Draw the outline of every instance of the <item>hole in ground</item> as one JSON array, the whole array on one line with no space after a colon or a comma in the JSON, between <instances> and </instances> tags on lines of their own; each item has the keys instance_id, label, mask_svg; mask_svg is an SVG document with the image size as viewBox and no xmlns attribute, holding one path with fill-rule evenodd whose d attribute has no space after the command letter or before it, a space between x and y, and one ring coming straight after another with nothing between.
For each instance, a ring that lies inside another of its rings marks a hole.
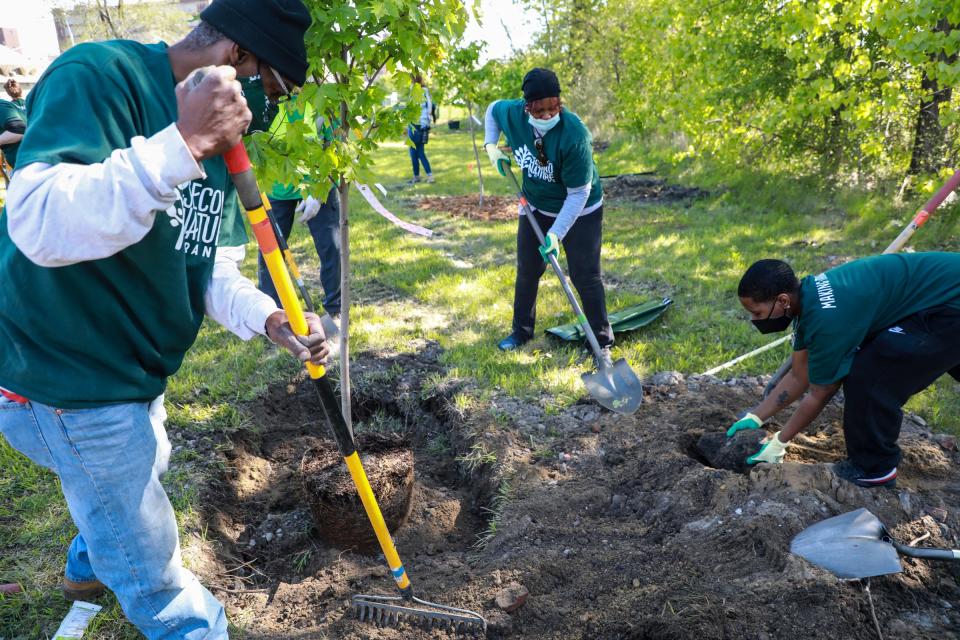
<instances>
[{"instance_id":1,"label":"hole in ground","mask_svg":"<svg viewBox=\"0 0 960 640\"><path fill-rule=\"evenodd\" d=\"M225 581L235 589L274 588L280 583L300 583L327 576L325 596L357 591L366 577L376 578L376 590L389 592L393 585L346 468L322 420L322 410L309 378L272 386L253 410L253 427L233 434L226 474L211 522L223 541L220 561L226 570ZM388 520L401 525L390 529L400 555L411 576L418 567L463 566L490 514L484 509L493 495L491 469L477 468L468 477L455 458L469 449L452 419L450 396L424 394L396 376L422 380L425 372L409 365L398 367L394 357L365 366L374 370L373 384L356 384L354 426L362 461ZM384 463L409 467L413 477L408 487L391 474L378 490L376 486ZM319 486L328 488L324 509L310 508ZM398 494L405 498L391 516L389 504ZM314 495L305 496L302 464L308 472L306 479ZM352 558L347 568L343 558Z\"/></svg>"}]
</instances>

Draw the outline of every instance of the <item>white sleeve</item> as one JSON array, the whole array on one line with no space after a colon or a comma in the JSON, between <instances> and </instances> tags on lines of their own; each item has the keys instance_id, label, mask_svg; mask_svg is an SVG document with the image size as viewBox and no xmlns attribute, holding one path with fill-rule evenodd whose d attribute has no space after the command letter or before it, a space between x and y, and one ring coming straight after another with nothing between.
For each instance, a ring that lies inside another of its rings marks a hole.
<instances>
[{"instance_id":1,"label":"white sleeve","mask_svg":"<svg viewBox=\"0 0 960 640\"><path fill-rule=\"evenodd\" d=\"M562 240L576 221L582 211L589 197L592 185L588 182L585 186L567 189L567 196L564 201L563 205L549 231L557 235L558 239Z\"/></svg>"},{"instance_id":2,"label":"white sleeve","mask_svg":"<svg viewBox=\"0 0 960 640\"><path fill-rule=\"evenodd\" d=\"M242 339L248 340L256 335L265 335L265 324L267 317L278 310L276 303L267 295L258 290L252 282L240 273L239 267L245 256L245 246L217 248L212 275L204 296L206 315Z\"/></svg>"},{"instance_id":3,"label":"white sleeve","mask_svg":"<svg viewBox=\"0 0 960 640\"><path fill-rule=\"evenodd\" d=\"M34 163L18 168L10 184L6 210L8 229L12 240L28 259L42 267L56 267L108 257L140 241L152 228L156 212L175 204L178 185L206 176L202 166L195 160L174 123L149 138L133 137L130 148L114 150L103 162L87 165L64 163L53 165Z\"/></svg>"},{"instance_id":4,"label":"white sleeve","mask_svg":"<svg viewBox=\"0 0 960 640\"><path fill-rule=\"evenodd\" d=\"M487 144L497 144L500 138L501 130L494 115L494 106L500 101L493 101L488 107L485 114L484 131L485 129L484 142L484 146Z\"/></svg>"}]
</instances>

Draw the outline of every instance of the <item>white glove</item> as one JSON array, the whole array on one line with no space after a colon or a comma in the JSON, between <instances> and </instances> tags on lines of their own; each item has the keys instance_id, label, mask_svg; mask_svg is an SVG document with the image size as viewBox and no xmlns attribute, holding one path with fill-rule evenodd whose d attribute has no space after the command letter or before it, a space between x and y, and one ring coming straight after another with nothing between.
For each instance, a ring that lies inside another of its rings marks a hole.
<instances>
[{"instance_id":1,"label":"white glove","mask_svg":"<svg viewBox=\"0 0 960 640\"><path fill-rule=\"evenodd\" d=\"M785 455L789 442L784 443L779 438L780 432L773 434L757 453L747 458L747 464L755 464L761 462L777 464L781 463Z\"/></svg>"},{"instance_id":2,"label":"white glove","mask_svg":"<svg viewBox=\"0 0 960 640\"><path fill-rule=\"evenodd\" d=\"M295 210L296 213L301 213L301 215L297 218L298 222L305 223L315 217L321 208L321 204L317 199L312 196L308 196L306 199L302 200Z\"/></svg>"},{"instance_id":3,"label":"white glove","mask_svg":"<svg viewBox=\"0 0 960 640\"><path fill-rule=\"evenodd\" d=\"M510 158L500 150L496 144L492 143L488 143L484 146L493 167L499 172L501 176L506 176L505 172L509 170L509 166L511 163Z\"/></svg>"}]
</instances>

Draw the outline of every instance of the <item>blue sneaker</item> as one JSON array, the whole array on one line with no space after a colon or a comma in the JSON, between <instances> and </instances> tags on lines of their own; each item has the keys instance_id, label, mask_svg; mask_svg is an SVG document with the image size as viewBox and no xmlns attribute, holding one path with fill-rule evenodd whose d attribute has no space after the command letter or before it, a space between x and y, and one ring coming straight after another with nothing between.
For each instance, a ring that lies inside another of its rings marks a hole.
<instances>
[{"instance_id":1,"label":"blue sneaker","mask_svg":"<svg viewBox=\"0 0 960 640\"><path fill-rule=\"evenodd\" d=\"M531 339L522 337L515 332L502 340L498 344L498 348L503 351L511 351L518 348L530 340Z\"/></svg>"}]
</instances>

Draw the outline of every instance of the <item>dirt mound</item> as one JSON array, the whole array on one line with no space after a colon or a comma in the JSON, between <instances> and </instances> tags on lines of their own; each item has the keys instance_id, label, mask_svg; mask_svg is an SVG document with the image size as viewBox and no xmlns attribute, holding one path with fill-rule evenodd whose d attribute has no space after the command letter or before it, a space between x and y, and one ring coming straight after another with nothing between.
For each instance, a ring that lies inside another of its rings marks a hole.
<instances>
[{"instance_id":1,"label":"dirt mound","mask_svg":"<svg viewBox=\"0 0 960 640\"><path fill-rule=\"evenodd\" d=\"M426 196L416 200L416 209L434 211L448 214L453 216L479 220L512 220L518 217L518 202L515 197L499 196L484 196L483 208L479 206L479 197L475 195L466 195L462 196Z\"/></svg>"},{"instance_id":2,"label":"dirt mound","mask_svg":"<svg viewBox=\"0 0 960 640\"><path fill-rule=\"evenodd\" d=\"M617 199L638 202L675 202L693 199L707 195L707 192L695 187L685 187L680 185L668 184L665 180L651 175L635 174L626 174L603 179L602 184L604 197L612 200Z\"/></svg>"},{"instance_id":3,"label":"dirt mound","mask_svg":"<svg viewBox=\"0 0 960 640\"><path fill-rule=\"evenodd\" d=\"M779 465L761 464L742 474L708 465L693 447L705 434L721 432L760 397L756 380L731 386L709 378L665 386L645 385L646 401L634 416L613 415L586 401L560 413L544 411L542 404L493 395L484 410L468 415L455 398L473 390L459 382L445 381L435 344L414 353L358 356L356 381L358 430L397 431L409 438L416 467L410 520L393 535L416 590L422 597L483 612L491 623L490 637L545 639L786 638L862 639L875 638L867 596L859 584L842 582L789 553L790 539L806 527L828 517L865 506L882 519L898 539L907 542L929 532L925 545L960 546L960 454L943 449L925 426L905 420L902 441L905 453L897 491L861 489L837 478L827 464L844 457L840 406L833 402ZM384 629L358 623L349 616L348 597L354 593L390 593L394 587L381 558L327 546L311 532L309 513L290 484L303 451L321 442L313 425L317 408L307 381L299 379L272 390L252 411L251 428L235 437L211 532L221 542L220 568L200 575L226 603L231 618L243 621L248 638L447 638L446 632ZM877 616L886 638L957 638L960 627L960 571L955 564L904 560L902 573L871 580ZM523 604L508 614L496 602L509 589L530 592Z\"/></svg>"}]
</instances>

